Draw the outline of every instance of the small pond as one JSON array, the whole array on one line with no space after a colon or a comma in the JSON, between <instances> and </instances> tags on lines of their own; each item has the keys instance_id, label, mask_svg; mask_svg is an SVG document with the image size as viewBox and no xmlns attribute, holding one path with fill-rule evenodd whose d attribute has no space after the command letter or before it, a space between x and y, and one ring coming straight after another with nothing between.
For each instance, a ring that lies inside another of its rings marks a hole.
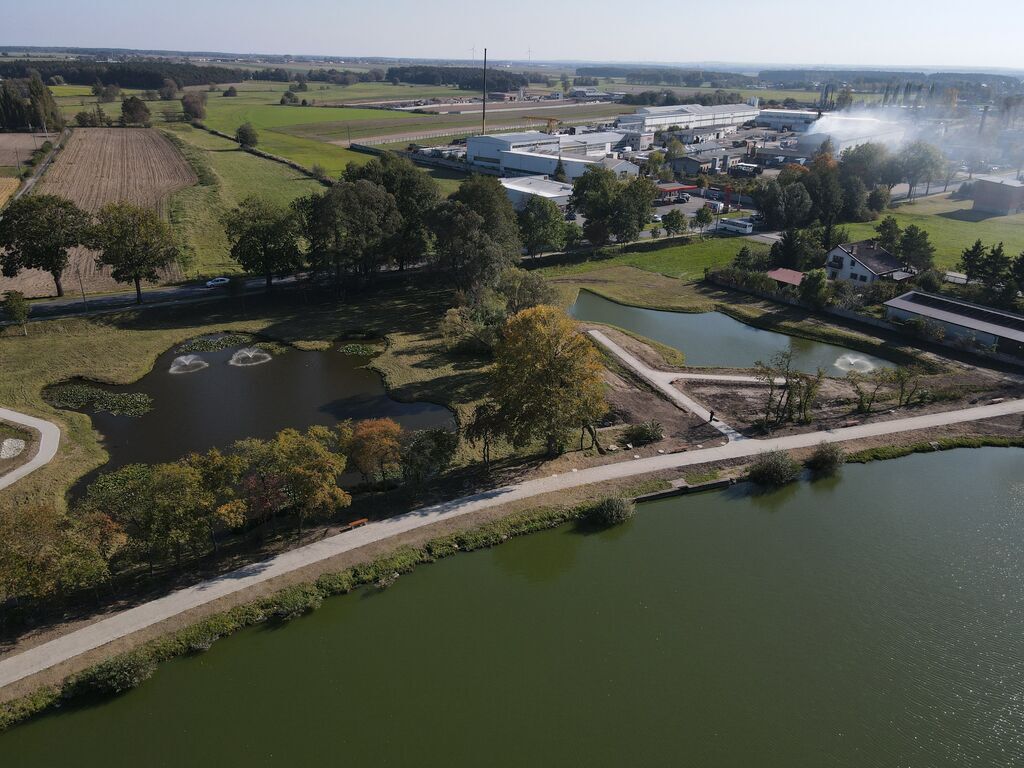
<instances>
[{"instance_id":1,"label":"small pond","mask_svg":"<svg viewBox=\"0 0 1024 768\"><path fill-rule=\"evenodd\" d=\"M878 367L892 367L893 363L874 356L831 344L813 341L750 326L719 312L689 313L653 310L619 304L587 291L580 291L578 298L568 312L577 319L616 326L675 348L685 353L686 365L697 367L750 368L758 360L768 362L773 355L786 349L792 350L794 368L811 373L820 367L830 376L843 376L851 369L867 372Z\"/></svg>"},{"instance_id":2,"label":"small pond","mask_svg":"<svg viewBox=\"0 0 1024 768\"><path fill-rule=\"evenodd\" d=\"M152 409L138 418L101 412L90 414L95 428L100 432L111 459L98 471L108 471L130 463L152 463L176 460L190 452L230 446L234 441L249 437L268 438L286 427L304 429L314 424L333 425L343 419L392 418L408 430L455 426L453 415L445 406L426 402L403 403L389 397L379 374L365 367L369 358L341 353L336 346L328 351L306 351L290 348L275 355L245 346L186 354L173 349L159 356L152 371L133 384L121 386L96 385L110 392L142 393L152 398ZM77 484L72 495L80 493L95 476L93 472Z\"/></svg>"}]
</instances>

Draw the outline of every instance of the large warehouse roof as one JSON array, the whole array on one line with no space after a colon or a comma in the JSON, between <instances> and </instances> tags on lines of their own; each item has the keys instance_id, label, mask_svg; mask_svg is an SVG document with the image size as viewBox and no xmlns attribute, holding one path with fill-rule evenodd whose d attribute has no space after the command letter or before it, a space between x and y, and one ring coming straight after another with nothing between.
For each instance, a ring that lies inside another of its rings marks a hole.
<instances>
[{"instance_id":1,"label":"large warehouse roof","mask_svg":"<svg viewBox=\"0 0 1024 768\"><path fill-rule=\"evenodd\" d=\"M910 291L885 303L885 306L913 313L924 317L1019 342L1024 343L1024 317L1014 314L942 296L915 291Z\"/></svg>"}]
</instances>

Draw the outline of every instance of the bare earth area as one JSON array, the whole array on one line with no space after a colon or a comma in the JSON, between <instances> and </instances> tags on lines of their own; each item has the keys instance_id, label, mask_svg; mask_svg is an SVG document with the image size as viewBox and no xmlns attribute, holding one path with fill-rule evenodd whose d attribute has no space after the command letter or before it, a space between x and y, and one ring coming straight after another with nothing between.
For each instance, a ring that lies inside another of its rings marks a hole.
<instances>
[{"instance_id":1,"label":"bare earth area","mask_svg":"<svg viewBox=\"0 0 1024 768\"><path fill-rule=\"evenodd\" d=\"M72 201L85 210L94 213L107 203L123 201L154 208L163 213L168 197L175 191L195 184L197 179L191 168L174 146L155 129L79 128L72 135L36 188L36 193L57 195ZM118 290L125 288L110 277L108 269L96 267L94 252L82 248L74 251L62 279L68 292L79 288L79 275L86 291L93 292ZM0 278L0 292L17 289L30 297L51 296L55 290L51 275L37 270L26 270L13 279ZM161 283L180 279L180 272L175 265L162 275Z\"/></svg>"},{"instance_id":2,"label":"bare earth area","mask_svg":"<svg viewBox=\"0 0 1024 768\"><path fill-rule=\"evenodd\" d=\"M57 136L53 132L48 136L42 133L0 133L0 166L15 166L28 160L32 152L40 147L48 138L53 141Z\"/></svg>"}]
</instances>

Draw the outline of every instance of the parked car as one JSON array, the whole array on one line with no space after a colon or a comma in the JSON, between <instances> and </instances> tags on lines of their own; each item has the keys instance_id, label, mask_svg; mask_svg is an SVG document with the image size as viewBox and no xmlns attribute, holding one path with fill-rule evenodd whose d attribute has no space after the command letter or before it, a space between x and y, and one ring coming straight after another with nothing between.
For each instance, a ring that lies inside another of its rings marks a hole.
<instances>
[{"instance_id":1,"label":"parked car","mask_svg":"<svg viewBox=\"0 0 1024 768\"><path fill-rule=\"evenodd\" d=\"M654 214L652 217L652 222L657 223L663 222L662 221L662 216L659 214Z\"/></svg>"},{"instance_id":2,"label":"parked car","mask_svg":"<svg viewBox=\"0 0 1024 768\"><path fill-rule=\"evenodd\" d=\"M225 286L229 284L230 279L226 277L216 277L206 282L206 287L213 288Z\"/></svg>"},{"instance_id":3,"label":"parked car","mask_svg":"<svg viewBox=\"0 0 1024 768\"><path fill-rule=\"evenodd\" d=\"M685 203L690 201L691 200L691 196L687 193L683 193L679 195L679 201Z\"/></svg>"}]
</instances>

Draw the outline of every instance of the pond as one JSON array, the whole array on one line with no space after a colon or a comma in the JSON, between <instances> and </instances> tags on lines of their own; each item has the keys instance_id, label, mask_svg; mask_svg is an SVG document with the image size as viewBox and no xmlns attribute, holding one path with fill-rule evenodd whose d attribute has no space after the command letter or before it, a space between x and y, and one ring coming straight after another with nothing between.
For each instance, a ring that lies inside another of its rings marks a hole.
<instances>
[{"instance_id":1,"label":"pond","mask_svg":"<svg viewBox=\"0 0 1024 768\"><path fill-rule=\"evenodd\" d=\"M820 367L830 376L843 376L851 369L867 372L877 367L892 367L893 363L874 356L827 343L813 341L750 326L719 312L687 313L646 309L616 303L588 291L580 291L576 302L568 312L579 320L609 324L665 344L683 352L688 366L707 367L750 368L758 359L767 363L774 354L787 349L792 351L794 369L812 373Z\"/></svg>"},{"instance_id":2,"label":"pond","mask_svg":"<svg viewBox=\"0 0 1024 768\"><path fill-rule=\"evenodd\" d=\"M762 496L746 486L644 504L632 521L616 529L588 534L567 526L419 568L384 592L370 590L330 600L317 612L281 628L256 628L219 642L203 655L167 663L142 687L103 704L51 714L0 735L0 764L14 766L332 766L339 765L496 766L548 765L730 767L1010 766L1024 763L1024 557L1024 450L991 448L917 455L894 461L845 467L839 479L794 485Z\"/></svg>"},{"instance_id":3,"label":"pond","mask_svg":"<svg viewBox=\"0 0 1024 768\"><path fill-rule=\"evenodd\" d=\"M273 356L246 346L186 355L171 349L157 359L152 371L133 384L121 386L96 385L107 391L141 393L152 397L152 409L140 417L120 416L104 412L90 414L95 428L100 432L111 459L97 471L108 471L135 462L152 463L176 460L190 452L230 446L234 441L248 437L268 438L286 427L304 429L315 424L332 425L341 420L390 417L409 430L454 426L453 414L443 406L425 402L402 403L389 397L379 374L365 367L369 359L336 351L304 351L292 348ZM72 493L77 496L95 476L96 471L78 483Z\"/></svg>"}]
</instances>

